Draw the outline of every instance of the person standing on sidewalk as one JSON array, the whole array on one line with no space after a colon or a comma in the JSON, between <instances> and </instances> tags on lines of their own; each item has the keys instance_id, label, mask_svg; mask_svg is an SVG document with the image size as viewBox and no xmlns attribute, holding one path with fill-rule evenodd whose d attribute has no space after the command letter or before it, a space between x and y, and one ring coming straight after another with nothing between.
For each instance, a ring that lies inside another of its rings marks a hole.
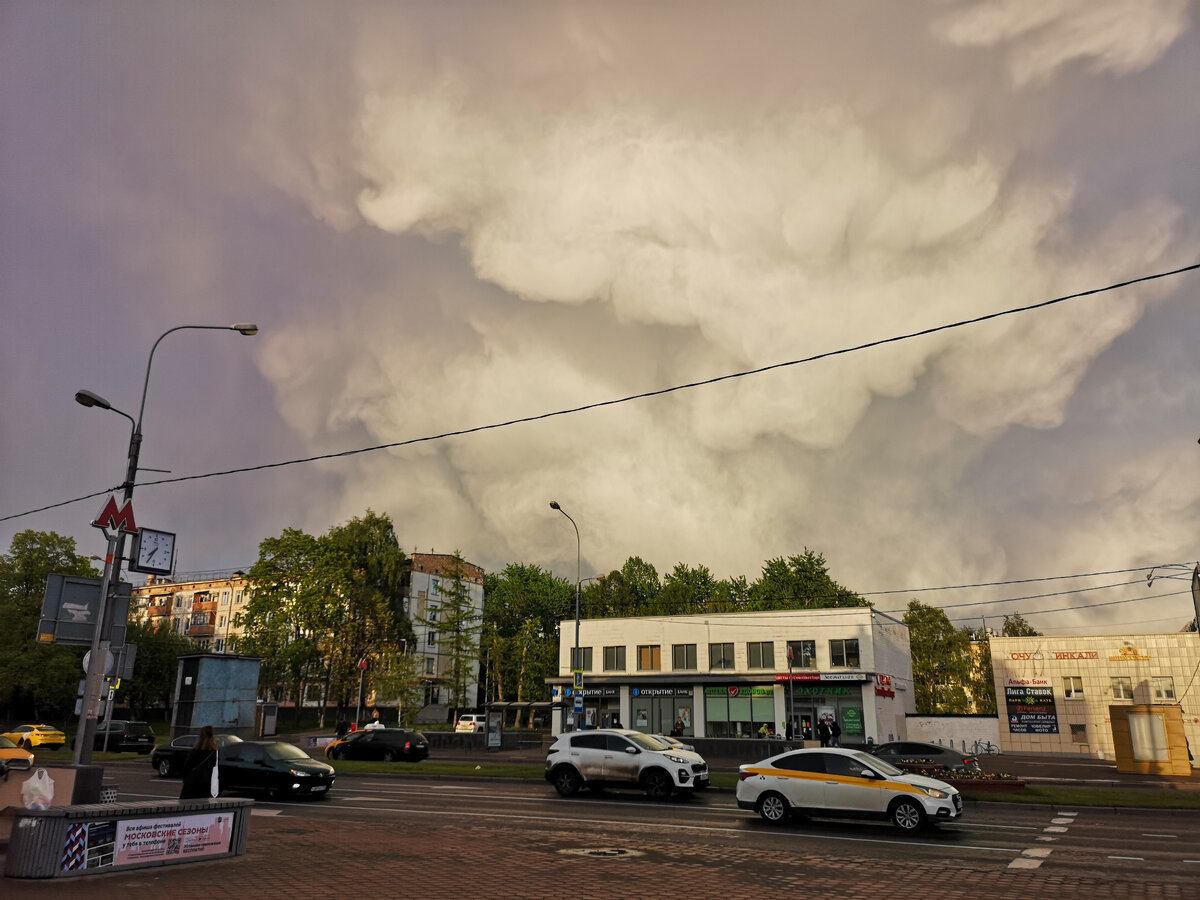
<instances>
[{"instance_id":1,"label":"person standing on sidewalk","mask_svg":"<svg viewBox=\"0 0 1200 900\"><path fill-rule=\"evenodd\" d=\"M841 730L835 718L829 717L828 725L830 734L830 741L829 745L832 747L840 747L840 738Z\"/></svg>"},{"instance_id":2,"label":"person standing on sidewalk","mask_svg":"<svg viewBox=\"0 0 1200 900\"><path fill-rule=\"evenodd\" d=\"M202 728L196 744L188 754L183 767L183 783L179 799L204 799L212 797L212 773L217 761L218 749L212 727L208 724Z\"/></svg>"}]
</instances>

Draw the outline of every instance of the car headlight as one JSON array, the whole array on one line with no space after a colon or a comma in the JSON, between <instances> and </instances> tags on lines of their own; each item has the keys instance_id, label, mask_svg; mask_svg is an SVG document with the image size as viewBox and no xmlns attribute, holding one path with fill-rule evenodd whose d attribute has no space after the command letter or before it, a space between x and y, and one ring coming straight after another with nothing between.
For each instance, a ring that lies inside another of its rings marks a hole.
<instances>
[{"instance_id":1,"label":"car headlight","mask_svg":"<svg viewBox=\"0 0 1200 900\"><path fill-rule=\"evenodd\" d=\"M681 765L685 765L689 764L689 760L679 756L668 754L664 754L665 758L674 763Z\"/></svg>"},{"instance_id":2,"label":"car headlight","mask_svg":"<svg viewBox=\"0 0 1200 900\"><path fill-rule=\"evenodd\" d=\"M936 799L945 799L951 795L944 791L935 788L925 787L919 787L918 789L925 793L929 796Z\"/></svg>"},{"instance_id":3,"label":"car headlight","mask_svg":"<svg viewBox=\"0 0 1200 900\"><path fill-rule=\"evenodd\" d=\"M302 770L290 769L289 772L295 777L308 777L311 773Z\"/></svg>"}]
</instances>

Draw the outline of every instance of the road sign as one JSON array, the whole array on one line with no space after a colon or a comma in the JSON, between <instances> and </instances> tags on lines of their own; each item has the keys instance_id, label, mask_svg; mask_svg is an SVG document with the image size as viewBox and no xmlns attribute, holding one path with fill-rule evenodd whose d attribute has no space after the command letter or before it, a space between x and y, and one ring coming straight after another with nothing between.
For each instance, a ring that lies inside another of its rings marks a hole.
<instances>
[{"instance_id":1,"label":"road sign","mask_svg":"<svg viewBox=\"0 0 1200 900\"><path fill-rule=\"evenodd\" d=\"M574 681L573 688L576 690L580 690L584 687L583 670L574 670Z\"/></svg>"},{"instance_id":2,"label":"road sign","mask_svg":"<svg viewBox=\"0 0 1200 900\"><path fill-rule=\"evenodd\" d=\"M583 712L584 706L584 699L582 694L576 694L574 697L574 712L578 714Z\"/></svg>"}]
</instances>

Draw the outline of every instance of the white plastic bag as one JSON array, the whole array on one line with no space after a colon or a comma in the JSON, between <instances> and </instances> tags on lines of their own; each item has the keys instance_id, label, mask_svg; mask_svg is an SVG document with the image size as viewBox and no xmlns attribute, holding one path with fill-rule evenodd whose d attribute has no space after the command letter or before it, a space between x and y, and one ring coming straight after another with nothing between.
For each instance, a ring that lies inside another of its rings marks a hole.
<instances>
[{"instance_id":1,"label":"white plastic bag","mask_svg":"<svg viewBox=\"0 0 1200 900\"><path fill-rule=\"evenodd\" d=\"M220 795L219 778L219 757L217 753L214 753L214 763L212 769L210 783L210 790L212 798L216 798Z\"/></svg>"},{"instance_id":2,"label":"white plastic bag","mask_svg":"<svg viewBox=\"0 0 1200 900\"><path fill-rule=\"evenodd\" d=\"M21 799L25 808L36 810L48 809L52 805L54 787L54 783L48 774L45 768L38 768L34 774L24 782L21 791Z\"/></svg>"}]
</instances>

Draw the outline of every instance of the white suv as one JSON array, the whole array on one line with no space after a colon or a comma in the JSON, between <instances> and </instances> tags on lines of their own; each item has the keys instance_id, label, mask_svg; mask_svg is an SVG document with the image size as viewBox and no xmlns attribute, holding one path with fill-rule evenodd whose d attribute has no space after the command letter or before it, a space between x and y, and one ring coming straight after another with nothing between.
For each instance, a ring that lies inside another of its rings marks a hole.
<instances>
[{"instance_id":1,"label":"white suv","mask_svg":"<svg viewBox=\"0 0 1200 900\"><path fill-rule=\"evenodd\" d=\"M582 787L641 787L653 799L664 799L674 792L686 792L707 787L709 779L708 767L703 757L693 751L677 749L651 735L624 729L599 729L566 733L559 736L549 748L546 763L545 777L562 796L572 796Z\"/></svg>"},{"instance_id":2,"label":"white suv","mask_svg":"<svg viewBox=\"0 0 1200 900\"><path fill-rule=\"evenodd\" d=\"M456 724L455 731L459 733L482 733L486 731L487 723L485 714L466 714L459 717Z\"/></svg>"}]
</instances>

